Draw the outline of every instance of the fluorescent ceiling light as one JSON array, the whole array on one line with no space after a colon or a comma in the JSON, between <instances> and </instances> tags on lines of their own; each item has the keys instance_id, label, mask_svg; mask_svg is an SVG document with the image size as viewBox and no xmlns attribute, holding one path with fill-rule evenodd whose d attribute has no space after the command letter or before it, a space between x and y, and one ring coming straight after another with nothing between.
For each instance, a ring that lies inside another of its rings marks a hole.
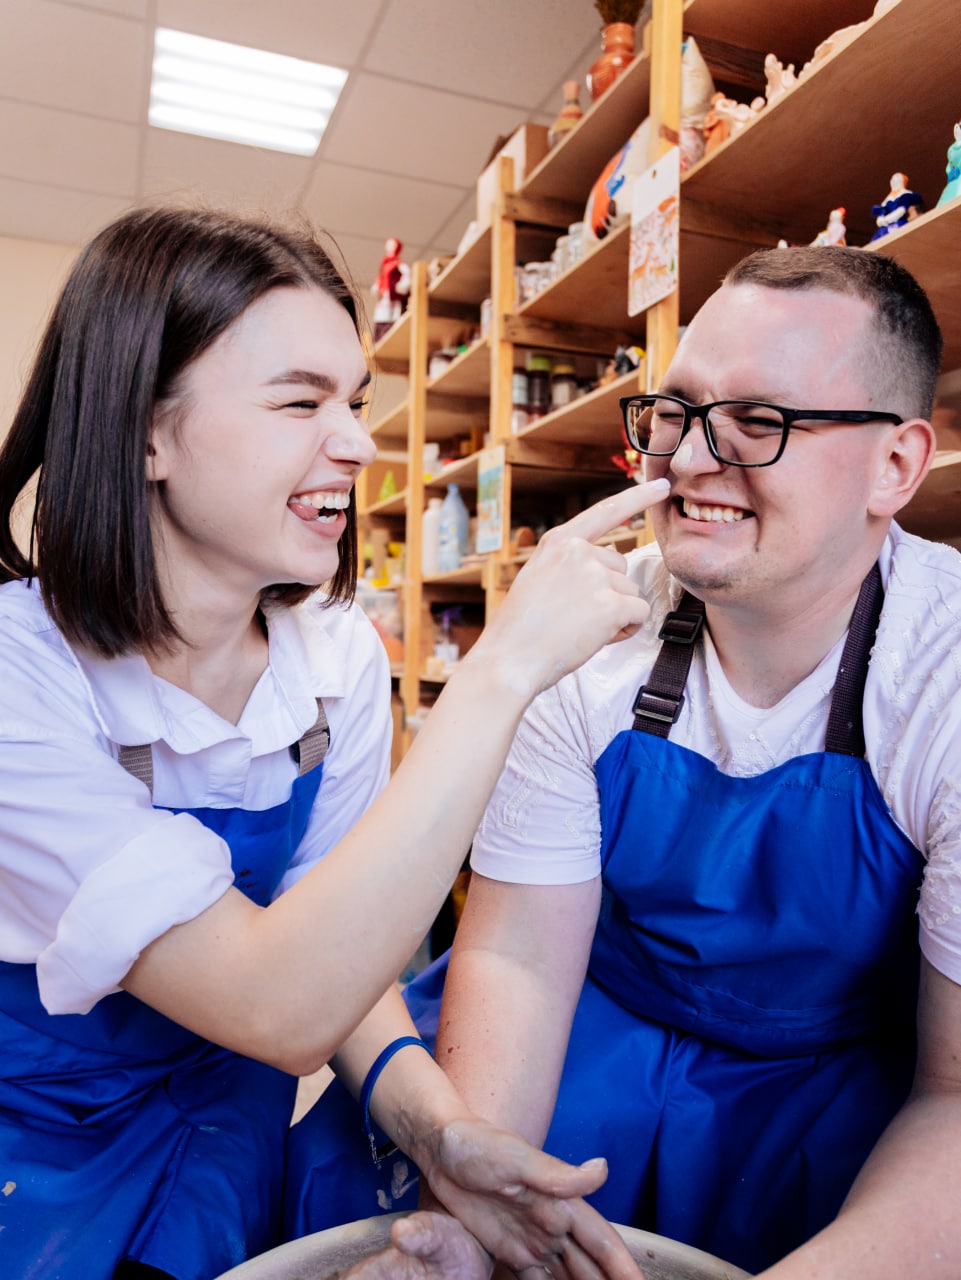
<instances>
[{"instance_id":1,"label":"fluorescent ceiling light","mask_svg":"<svg viewBox=\"0 0 961 1280\"><path fill-rule=\"evenodd\" d=\"M158 127L303 155L313 155L348 74L342 69L192 35L161 27L156 30L149 122Z\"/></svg>"}]
</instances>

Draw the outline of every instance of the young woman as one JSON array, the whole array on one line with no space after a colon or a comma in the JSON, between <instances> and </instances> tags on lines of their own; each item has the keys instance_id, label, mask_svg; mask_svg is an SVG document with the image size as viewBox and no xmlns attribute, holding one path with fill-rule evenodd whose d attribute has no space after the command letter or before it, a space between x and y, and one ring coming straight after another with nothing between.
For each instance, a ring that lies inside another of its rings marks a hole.
<instances>
[{"instance_id":1,"label":"young woman","mask_svg":"<svg viewBox=\"0 0 961 1280\"><path fill-rule=\"evenodd\" d=\"M586 1206L549 1211L603 1181L603 1167L569 1168L474 1119L419 1044L398 1043L412 1028L391 987L448 891L522 713L536 692L648 616L617 555L590 541L666 492L666 486L632 489L549 535L453 679L384 795L390 732L387 664L373 630L352 603L357 554L353 482L375 453L363 418L367 373L352 292L314 239L207 212L134 211L103 231L80 256L52 317L0 460L0 877L0 1041L0 1270L6 1279L100 1280L149 1274L204 1280L278 1242L286 1131L297 1078L337 1055L335 1064L392 1138L411 1147L434 1190L487 1247L519 1266L566 1249L575 1259L608 1258L609 1275L629 1274L606 1229ZM28 556L14 537L15 506L39 472Z\"/></svg>"}]
</instances>

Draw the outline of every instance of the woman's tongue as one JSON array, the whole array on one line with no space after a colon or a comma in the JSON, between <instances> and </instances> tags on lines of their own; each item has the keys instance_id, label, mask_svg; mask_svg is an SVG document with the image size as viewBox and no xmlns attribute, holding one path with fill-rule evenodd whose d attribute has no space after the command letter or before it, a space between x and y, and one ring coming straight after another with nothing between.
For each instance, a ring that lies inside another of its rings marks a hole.
<instances>
[{"instance_id":1,"label":"woman's tongue","mask_svg":"<svg viewBox=\"0 0 961 1280\"><path fill-rule=\"evenodd\" d=\"M287 505L290 510L301 519L307 522L313 522L318 518L319 512L312 504L297 497L293 497L288 501Z\"/></svg>"}]
</instances>

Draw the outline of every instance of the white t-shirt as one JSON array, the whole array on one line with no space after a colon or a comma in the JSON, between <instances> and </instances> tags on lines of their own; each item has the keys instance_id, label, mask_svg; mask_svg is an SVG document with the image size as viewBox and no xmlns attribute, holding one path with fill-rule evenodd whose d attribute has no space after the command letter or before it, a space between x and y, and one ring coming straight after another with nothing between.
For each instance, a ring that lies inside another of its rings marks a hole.
<instances>
[{"instance_id":1,"label":"white t-shirt","mask_svg":"<svg viewBox=\"0 0 961 1280\"><path fill-rule=\"evenodd\" d=\"M153 744L154 801L158 806L268 809L286 800L297 771L288 748L317 720L317 697L322 698L332 737L320 788L304 838L276 893L282 893L330 850L361 816L388 778L391 732L388 662L382 644L362 611L356 606L321 609L316 601L268 613L269 662L236 725L226 722L198 699L153 674L141 656L104 659L68 645L45 611L38 588L14 581L0 590L0 960L36 964L42 1000L51 1013L85 1012L117 986L145 946L173 926L194 918L222 896L233 881L228 845L189 814L172 815L153 808L147 789L117 763L118 745Z\"/></svg>"},{"instance_id":2,"label":"white t-shirt","mask_svg":"<svg viewBox=\"0 0 961 1280\"><path fill-rule=\"evenodd\" d=\"M893 526L880 556L885 602L865 688L863 712L868 762L895 822L927 858L919 908L922 950L934 967L961 983L961 557L956 550L914 537ZM585 882L600 872L600 818L594 764L618 732L633 725L632 704L660 648L657 635L666 613L678 603L680 589L667 572L654 545L631 554L629 571L652 606L650 622L633 639L611 646L536 700L522 725L474 843L472 867L491 879L530 885ZM822 750L843 639L813 672L772 709L759 709L744 702L728 683L708 634L692 663L681 714L670 740L698 752L731 776L755 776L801 754Z\"/></svg>"}]
</instances>

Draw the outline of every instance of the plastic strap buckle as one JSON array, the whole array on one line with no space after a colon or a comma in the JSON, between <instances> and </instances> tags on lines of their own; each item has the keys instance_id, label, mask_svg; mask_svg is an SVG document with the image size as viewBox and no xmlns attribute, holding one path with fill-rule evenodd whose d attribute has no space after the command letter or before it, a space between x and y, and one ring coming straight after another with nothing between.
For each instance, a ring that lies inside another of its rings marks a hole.
<instances>
[{"instance_id":1,"label":"plastic strap buckle","mask_svg":"<svg viewBox=\"0 0 961 1280\"><path fill-rule=\"evenodd\" d=\"M696 643L700 635L704 621L704 613L685 610L677 610L667 614L658 635L659 639L673 643L684 645L692 645Z\"/></svg>"},{"instance_id":2,"label":"plastic strap buckle","mask_svg":"<svg viewBox=\"0 0 961 1280\"><path fill-rule=\"evenodd\" d=\"M645 684L639 690L632 709L634 715L644 717L661 723L673 725L678 719L685 701L684 694L676 695L658 693Z\"/></svg>"}]
</instances>

